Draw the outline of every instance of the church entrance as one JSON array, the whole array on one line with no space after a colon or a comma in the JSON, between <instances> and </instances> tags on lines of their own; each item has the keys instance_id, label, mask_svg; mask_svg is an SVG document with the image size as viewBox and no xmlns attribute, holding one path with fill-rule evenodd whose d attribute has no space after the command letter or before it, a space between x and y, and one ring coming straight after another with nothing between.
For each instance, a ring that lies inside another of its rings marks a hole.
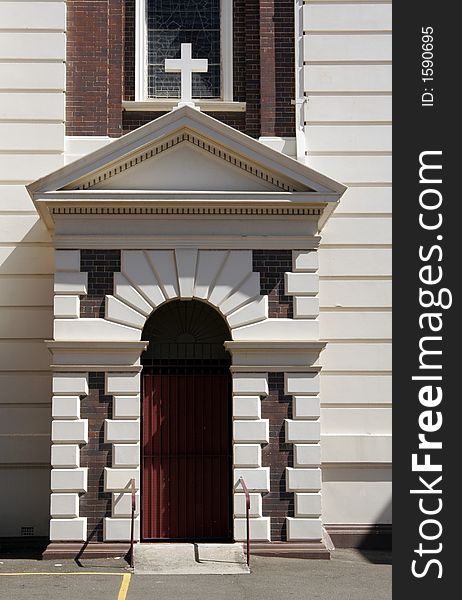
<instances>
[{"instance_id":1,"label":"church entrance","mask_svg":"<svg viewBox=\"0 0 462 600\"><path fill-rule=\"evenodd\" d=\"M231 338L227 325L215 310L203 302L175 300L164 305L154 312L147 322L143 332L143 339L149 340L149 347L142 356L143 370L143 391L142 536L144 540L189 541L223 541L233 539L232 517L232 421L230 359L222 343Z\"/></svg>"}]
</instances>

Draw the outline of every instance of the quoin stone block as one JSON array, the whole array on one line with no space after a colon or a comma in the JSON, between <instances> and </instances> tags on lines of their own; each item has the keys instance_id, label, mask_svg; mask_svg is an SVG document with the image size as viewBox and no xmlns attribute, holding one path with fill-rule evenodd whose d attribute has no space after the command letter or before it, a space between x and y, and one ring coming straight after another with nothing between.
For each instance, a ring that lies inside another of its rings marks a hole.
<instances>
[{"instance_id":1,"label":"quoin stone block","mask_svg":"<svg viewBox=\"0 0 462 600\"><path fill-rule=\"evenodd\" d=\"M270 518L268 517L250 518L250 538L254 541L271 541L270 530ZM236 541L243 541L247 539L246 528L246 519L242 518L236 518L234 521L234 537Z\"/></svg>"},{"instance_id":2,"label":"quoin stone block","mask_svg":"<svg viewBox=\"0 0 462 600\"><path fill-rule=\"evenodd\" d=\"M319 314L319 300L317 297L303 296L294 296L294 316L296 319L303 318L307 318L314 319L318 318Z\"/></svg>"},{"instance_id":3,"label":"quoin stone block","mask_svg":"<svg viewBox=\"0 0 462 600\"><path fill-rule=\"evenodd\" d=\"M322 508L321 499L321 493L320 492L316 493L295 493L295 517L320 517Z\"/></svg>"},{"instance_id":4,"label":"quoin stone block","mask_svg":"<svg viewBox=\"0 0 462 600\"><path fill-rule=\"evenodd\" d=\"M235 420L233 424L233 435L235 443L248 442L250 443L255 442L263 443L268 442L269 436L269 424L268 420L255 420L239 421Z\"/></svg>"},{"instance_id":5,"label":"quoin stone block","mask_svg":"<svg viewBox=\"0 0 462 600\"><path fill-rule=\"evenodd\" d=\"M80 272L80 250L55 250L55 271L69 271Z\"/></svg>"},{"instance_id":6,"label":"quoin stone block","mask_svg":"<svg viewBox=\"0 0 462 600\"><path fill-rule=\"evenodd\" d=\"M123 491L128 489L133 478L135 481L135 488L139 490L140 484L140 468L131 468L127 469L121 468L111 468L107 467L105 470L105 491Z\"/></svg>"},{"instance_id":7,"label":"quoin stone block","mask_svg":"<svg viewBox=\"0 0 462 600\"><path fill-rule=\"evenodd\" d=\"M249 490L261 492L269 492L270 486L269 475L270 475L268 467L256 468L239 468L234 468L234 485L238 485L239 478L243 477Z\"/></svg>"},{"instance_id":8,"label":"quoin stone block","mask_svg":"<svg viewBox=\"0 0 462 600\"><path fill-rule=\"evenodd\" d=\"M69 445L54 444L51 448L51 465L56 468L76 468L80 467L80 451L79 446L75 444Z\"/></svg>"},{"instance_id":9,"label":"quoin stone block","mask_svg":"<svg viewBox=\"0 0 462 600\"><path fill-rule=\"evenodd\" d=\"M309 444L294 444L294 467L318 467L321 463L321 444L311 443Z\"/></svg>"},{"instance_id":10,"label":"quoin stone block","mask_svg":"<svg viewBox=\"0 0 462 600\"><path fill-rule=\"evenodd\" d=\"M262 517L262 498L261 494L251 493L250 496L250 509L249 513L250 517ZM246 517L246 498L244 493L234 493L234 515L238 517Z\"/></svg>"},{"instance_id":11,"label":"quoin stone block","mask_svg":"<svg viewBox=\"0 0 462 600\"><path fill-rule=\"evenodd\" d=\"M81 517L79 518L67 519L56 519L52 518L50 521L50 541L73 541L82 542L87 540L87 517Z\"/></svg>"},{"instance_id":12,"label":"quoin stone block","mask_svg":"<svg viewBox=\"0 0 462 600\"><path fill-rule=\"evenodd\" d=\"M138 394L140 389L140 377L139 373L106 373L106 393L114 395L123 394Z\"/></svg>"},{"instance_id":13,"label":"quoin stone block","mask_svg":"<svg viewBox=\"0 0 462 600\"><path fill-rule=\"evenodd\" d=\"M52 422L52 439L53 443L70 443L83 444L88 442L88 420L56 420Z\"/></svg>"},{"instance_id":14,"label":"quoin stone block","mask_svg":"<svg viewBox=\"0 0 462 600\"><path fill-rule=\"evenodd\" d=\"M317 274L311 273L286 273L285 278L286 294L295 296L316 295L319 291L319 279Z\"/></svg>"},{"instance_id":15,"label":"quoin stone block","mask_svg":"<svg viewBox=\"0 0 462 600\"><path fill-rule=\"evenodd\" d=\"M234 396L233 401L233 417L236 419L261 419L261 400L259 396Z\"/></svg>"},{"instance_id":16,"label":"quoin stone block","mask_svg":"<svg viewBox=\"0 0 462 600\"><path fill-rule=\"evenodd\" d=\"M104 518L104 538L106 542L130 541L131 537L131 518L109 518ZM139 516L135 518L135 524L134 537L137 542L140 538L140 518Z\"/></svg>"},{"instance_id":17,"label":"quoin stone block","mask_svg":"<svg viewBox=\"0 0 462 600\"><path fill-rule=\"evenodd\" d=\"M319 393L319 377L318 373L315 372L311 373L285 373L285 390L287 395L313 395Z\"/></svg>"},{"instance_id":18,"label":"quoin stone block","mask_svg":"<svg viewBox=\"0 0 462 600\"><path fill-rule=\"evenodd\" d=\"M66 294L77 295L87 295L88 281L87 273L75 272L55 272L54 293L62 295Z\"/></svg>"},{"instance_id":19,"label":"quoin stone block","mask_svg":"<svg viewBox=\"0 0 462 600\"><path fill-rule=\"evenodd\" d=\"M233 393L237 395L253 395L251 394L267 395L268 389L267 374L261 373L233 373Z\"/></svg>"},{"instance_id":20,"label":"quoin stone block","mask_svg":"<svg viewBox=\"0 0 462 600\"><path fill-rule=\"evenodd\" d=\"M140 439L140 420L115 420L105 419L105 441L109 443L122 442L138 442Z\"/></svg>"},{"instance_id":21,"label":"quoin stone block","mask_svg":"<svg viewBox=\"0 0 462 600\"><path fill-rule=\"evenodd\" d=\"M113 444L113 458L112 467L120 467L124 468L129 467L139 467L140 463L140 444Z\"/></svg>"},{"instance_id":22,"label":"quoin stone block","mask_svg":"<svg viewBox=\"0 0 462 600\"><path fill-rule=\"evenodd\" d=\"M121 517L130 518L132 509L132 498L131 493L116 493L118 492L112 494L112 517ZM140 493L136 491L135 498L135 515L138 516L140 508Z\"/></svg>"},{"instance_id":23,"label":"quoin stone block","mask_svg":"<svg viewBox=\"0 0 462 600\"><path fill-rule=\"evenodd\" d=\"M293 272L304 271L308 271L314 272L318 270L319 263L318 258L318 254L316 250L309 251L293 251Z\"/></svg>"},{"instance_id":24,"label":"quoin stone block","mask_svg":"<svg viewBox=\"0 0 462 600\"><path fill-rule=\"evenodd\" d=\"M75 295L55 295L54 300L54 314L55 318L79 318L80 314L80 301L79 296Z\"/></svg>"},{"instance_id":25,"label":"quoin stone block","mask_svg":"<svg viewBox=\"0 0 462 600\"><path fill-rule=\"evenodd\" d=\"M52 493L50 503L50 512L52 517L67 518L75 518L79 517L79 493Z\"/></svg>"},{"instance_id":26,"label":"quoin stone block","mask_svg":"<svg viewBox=\"0 0 462 600\"><path fill-rule=\"evenodd\" d=\"M51 472L51 490L59 492L78 492L82 493L87 491L87 476L88 468L62 469L58 469L54 468Z\"/></svg>"},{"instance_id":27,"label":"quoin stone block","mask_svg":"<svg viewBox=\"0 0 462 600\"><path fill-rule=\"evenodd\" d=\"M234 465L242 467L261 467L261 446L256 444L234 444Z\"/></svg>"},{"instance_id":28,"label":"quoin stone block","mask_svg":"<svg viewBox=\"0 0 462 600\"><path fill-rule=\"evenodd\" d=\"M301 442L315 442L320 440L320 421L301 420L297 420L285 419L286 441L290 443Z\"/></svg>"},{"instance_id":29,"label":"quoin stone block","mask_svg":"<svg viewBox=\"0 0 462 600\"><path fill-rule=\"evenodd\" d=\"M295 395L293 398L293 419L316 419L320 417L320 398L316 396L313 397L309 396L299 396Z\"/></svg>"},{"instance_id":30,"label":"quoin stone block","mask_svg":"<svg viewBox=\"0 0 462 600\"><path fill-rule=\"evenodd\" d=\"M60 395L88 395L88 375L83 373L53 373L53 394Z\"/></svg>"},{"instance_id":31,"label":"quoin stone block","mask_svg":"<svg viewBox=\"0 0 462 600\"><path fill-rule=\"evenodd\" d=\"M289 541L317 541L322 539L322 524L321 519L301 518L295 518L287 517L288 537Z\"/></svg>"},{"instance_id":32,"label":"quoin stone block","mask_svg":"<svg viewBox=\"0 0 462 600\"><path fill-rule=\"evenodd\" d=\"M53 396L52 403L52 415L54 419L65 419L80 420L80 396Z\"/></svg>"},{"instance_id":33,"label":"quoin stone block","mask_svg":"<svg viewBox=\"0 0 462 600\"><path fill-rule=\"evenodd\" d=\"M286 478L287 491L306 491L319 490L321 487L321 468L295 468L287 467L286 472L287 480Z\"/></svg>"},{"instance_id":34,"label":"quoin stone block","mask_svg":"<svg viewBox=\"0 0 462 600\"><path fill-rule=\"evenodd\" d=\"M113 415L114 419L135 419L140 417L140 399L138 394L133 396L113 396Z\"/></svg>"}]
</instances>

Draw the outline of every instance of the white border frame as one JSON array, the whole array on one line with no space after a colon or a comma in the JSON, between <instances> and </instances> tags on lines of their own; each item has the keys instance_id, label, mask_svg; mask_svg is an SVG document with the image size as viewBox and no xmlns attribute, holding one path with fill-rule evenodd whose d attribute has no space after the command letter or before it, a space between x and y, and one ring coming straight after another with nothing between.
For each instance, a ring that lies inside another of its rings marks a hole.
<instances>
[{"instance_id":1,"label":"white border frame","mask_svg":"<svg viewBox=\"0 0 462 600\"><path fill-rule=\"evenodd\" d=\"M221 98L215 101L233 102L233 0L221 0L221 20L220 24L221 50ZM148 98L147 87L147 38L146 15L146 0L136 0L135 31L135 102L157 101L157 98ZM160 100L165 101L162 97ZM194 99L199 101L202 99Z\"/></svg>"}]
</instances>

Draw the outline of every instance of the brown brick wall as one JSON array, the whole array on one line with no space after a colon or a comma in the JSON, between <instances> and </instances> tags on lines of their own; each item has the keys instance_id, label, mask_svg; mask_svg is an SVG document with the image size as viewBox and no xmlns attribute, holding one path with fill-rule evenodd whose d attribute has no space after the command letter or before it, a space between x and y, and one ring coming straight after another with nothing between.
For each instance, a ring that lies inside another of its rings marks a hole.
<instances>
[{"instance_id":1,"label":"brown brick wall","mask_svg":"<svg viewBox=\"0 0 462 600\"><path fill-rule=\"evenodd\" d=\"M260 273L261 295L268 295L269 310L268 315L271 318L293 318L293 297L284 295L285 288L284 273L292 271L292 250L253 250L253 271Z\"/></svg>"},{"instance_id":2,"label":"brown brick wall","mask_svg":"<svg viewBox=\"0 0 462 600\"><path fill-rule=\"evenodd\" d=\"M123 132L124 134L134 130L166 113L143 111L123 112ZM210 116L242 132L246 133L246 116L244 112L210 112Z\"/></svg>"},{"instance_id":3,"label":"brown brick wall","mask_svg":"<svg viewBox=\"0 0 462 600\"><path fill-rule=\"evenodd\" d=\"M135 6L136 4L135 0L125 0L124 42L124 68L123 91L123 96L124 100L131 101L135 101L135 23L136 13Z\"/></svg>"},{"instance_id":4,"label":"brown brick wall","mask_svg":"<svg viewBox=\"0 0 462 600\"><path fill-rule=\"evenodd\" d=\"M234 0L233 7L233 57L234 61L233 68L233 92L234 100L242 102L246 100L246 5L253 0Z\"/></svg>"},{"instance_id":5,"label":"brown brick wall","mask_svg":"<svg viewBox=\"0 0 462 600\"><path fill-rule=\"evenodd\" d=\"M269 419L269 443L262 450L262 467L270 467L270 493L264 495L262 500L263 516L271 517L271 541L287 541L286 516L294 516L294 493L286 491L286 467L293 467L293 445L285 443L285 419L292 419L292 397L284 395L284 373L268 373L268 382L269 392L268 396L262 398L261 406L263 419Z\"/></svg>"},{"instance_id":6,"label":"brown brick wall","mask_svg":"<svg viewBox=\"0 0 462 600\"><path fill-rule=\"evenodd\" d=\"M107 129L107 135L111 137L119 137L122 133L122 122L121 122L124 75L123 63L124 59L124 20L125 0L108 0L108 34L107 38L108 58L107 115L108 122Z\"/></svg>"},{"instance_id":7,"label":"brown brick wall","mask_svg":"<svg viewBox=\"0 0 462 600\"><path fill-rule=\"evenodd\" d=\"M66 135L105 135L117 137L158 117L161 113L122 113L122 98L134 101L135 81L135 0L67 0L67 58ZM265 136L294 136L295 111L291 103L295 96L294 43L294 4L288 0L234 0L234 97L236 101L245 101L247 105L246 113L212 113L214 117L254 137Z\"/></svg>"},{"instance_id":8,"label":"brown brick wall","mask_svg":"<svg viewBox=\"0 0 462 600\"><path fill-rule=\"evenodd\" d=\"M274 88L275 106L274 134L269 133L266 135L274 135L284 137L295 137L295 108L292 102L295 98L295 41L294 4L293 0L274 0L273 24L274 28L275 76Z\"/></svg>"},{"instance_id":9,"label":"brown brick wall","mask_svg":"<svg viewBox=\"0 0 462 600\"><path fill-rule=\"evenodd\" d=\"M88 419L89 437L89 442L81 447L80 456L81 467L88 467L88 485L87 492L80 497L80 515L87 518L87 529L88 541L92 542L103 541L103 525L104 517L111 517L111 493L104 492L104 467L111 467L112 455L112 445L104 443L104 425L105 419L112 418L112 396L105 395L105 374L101 372L89 373L89 394L81 400L81 419Z\"/></svg>"},{"instance_id":10,"label":"brown brick wall","mask_svg":"<svg viewBox=\"0 0 462 600\"><path fill-rule=\"evenodd\" d=\"M106 135L107 129L107 0L67 0L67 37L66 60L66 135Z\"/></svg>"},{"instance_id":11,"label":"brown brick wall","mask_svg":"<svg viewBox=\"0 0 462 600\"><path fill-rule=\"evenodd\" d=\"M116 137L121 135L123 60L123 22L124 0L67 0L66 97L66 135L108 135Z\"/></svg>"},{"instance_id":12,"label":"brown brick wall","mask_svg":"<svg viewBox=\"0 0 462 600\"><path fill-rule=\"evenodd\" d=\"M261 96L260 91L260 27L259 0L247 0L244 2L245 10L245 19L244 23L245 31L245 48L244 52L245 62L245 90L246 112L246 133L251 136L258 138L261 132L260 115Z\"/></svg>"},{"instance_id":13,"label":"brown brick wall","mask_svg":"<svg viewBox=\"0 0 462 600\"><path fill-rule=\"evenodd\" d=\"M81 252L81 260L80 271L88 273L88 280L87 295L81 297L80 308L80 316L84 318L105 318L105 294L113 294L113 288L114 272L120 272L121 258L121 250L107 250L103 249L95 250L89 250L83 249Z\"/></svg>"}]
</instances>

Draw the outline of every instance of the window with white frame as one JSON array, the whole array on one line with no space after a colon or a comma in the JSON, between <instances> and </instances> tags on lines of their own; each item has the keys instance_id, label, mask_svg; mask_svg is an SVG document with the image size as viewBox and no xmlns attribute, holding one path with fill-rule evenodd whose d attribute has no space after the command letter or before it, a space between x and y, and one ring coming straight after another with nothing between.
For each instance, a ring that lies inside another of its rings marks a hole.
<instances>
[{"instance_id":1,"label":"window with white frame","mask_svg":"<svg viewBox=\"0 0 462 600\"><path fill-rule=\"evenodd\" d=\"M233 68L232 53L232 0L137 0L136 45L136 101L176 99L180 97L180 73L165 73L165 60L171 58L180 58L181 43L192 43L192 58L208 58L208 73L193 73L193 99L200 99L232 101L232 72Z\"/></svg>"}]
</instances>

